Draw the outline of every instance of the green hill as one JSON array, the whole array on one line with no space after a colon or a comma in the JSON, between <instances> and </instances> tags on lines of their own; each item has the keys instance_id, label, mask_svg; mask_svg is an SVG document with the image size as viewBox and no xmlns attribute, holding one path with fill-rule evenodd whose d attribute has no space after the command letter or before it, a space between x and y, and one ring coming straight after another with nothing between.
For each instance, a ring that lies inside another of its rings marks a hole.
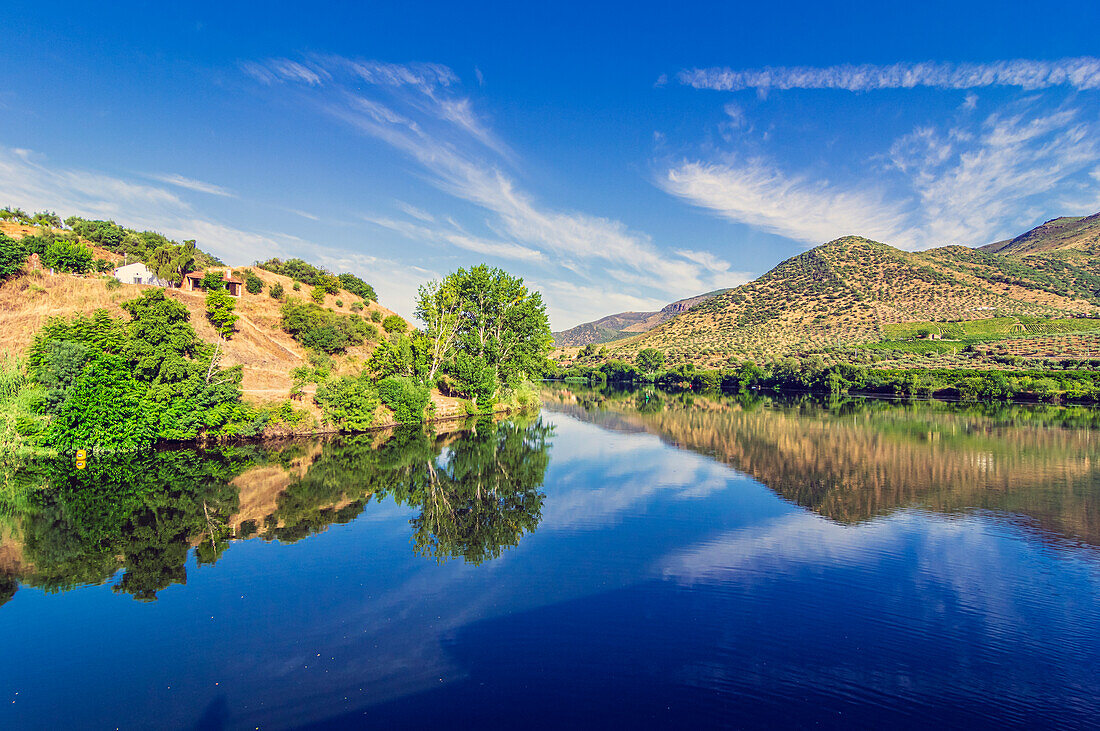
<instances>
[{"instance_id":1,"label":"green hill","mask_svg":"<svg viewBox=\"0 0 1100 731\"><path fill-rule=\"evenodd\" d=\"M1055 219L1015 239L976 249L952 246L912 253L856 236L843 237L790 258L756 280L719 294L645 333L608 344L608 357L632 360L640 349L652 347L667 353L671 362L690 362L714 366L733 360L766 360L788 355L888 344L903 338L893 326L909 323L929 325L929 332L909 336L951 339L938 324L1008 318L1005 333L990 332L985 341L1004 337L1100 330L1100 321L1086 320L1070 328L1034 324L1068 318L1100 318L1100 216ZM983 338L968 338L934 344L937 350L957 350Z\"/></svg>"}]
</instances>

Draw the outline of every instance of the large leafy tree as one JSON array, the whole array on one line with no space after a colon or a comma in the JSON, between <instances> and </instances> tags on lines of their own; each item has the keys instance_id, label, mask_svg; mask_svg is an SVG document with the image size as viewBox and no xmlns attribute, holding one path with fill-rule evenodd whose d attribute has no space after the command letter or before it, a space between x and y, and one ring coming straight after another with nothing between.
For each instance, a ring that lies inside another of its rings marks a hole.
<instances>
[{"instance_id":1,"label":"large leafy tree","mask_svg":"<svg viewBox=\"0 0 1100 731\"><path fill-rule=\"evenodd\" d=\"M461 269L442 280L422 287L418 298L417 313L436 342L432 356L433 374L444 361L465 353L465 370L481 372L483 366L488 368L493 378L502 384L512 386L529 374L540 371L552 341L548 320L540 293L530 291L520 277L515 277L500 269L480 265L468 269Z\"/></svg>"}]
</instances>

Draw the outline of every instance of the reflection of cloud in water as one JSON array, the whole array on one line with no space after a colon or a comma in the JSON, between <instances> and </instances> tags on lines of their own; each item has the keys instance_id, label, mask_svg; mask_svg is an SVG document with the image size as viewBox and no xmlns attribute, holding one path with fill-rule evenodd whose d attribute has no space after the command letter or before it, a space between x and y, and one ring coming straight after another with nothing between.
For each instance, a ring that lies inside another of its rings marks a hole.
<instances>
[{"instance_id":1,"label":"reflection of cloud in water","mask_svg":"<svg viewBox=\"0 0 1100 731\"><path fill-rule=\"evenodd\" d=\"M814 514L801 512L783 516L766 524L728 532L694 546L671 553L655 562L656 573L665 579L688 585L757 585L778 580L805 580L806 574L816 574L824 585L835 582L835 590L842 591L847 580L823 576L826 571L854 571L862 576L852 581L864 582L882 579L882 595L911 593L920 597L919 611L929 616L943 611L944 601L951 601L986 625L990 635L1008 636L1033 619L1031 612L1042 612L1042 620L1049 625L1073 626L1081 620L1070 604L1063 606L1060 616L1052 616L1049 603L1034 601L1034 597L1058 593L1060 586L1088 584L1091 592L1100 591L1100 573L1086 558L1061 555L1009 524L979 515L949 517L917 510L907 510L855 526L842 526Z\"/></svg>"},{"instance_id":2,"label":"reflection of cloud in water","mask_svg":"<svg viewBox=\"0 0 1100 731\"><path fill-rule=\"evenodd\" d=\"M548 479L553 480L554 496L544 506L541 530L597 529L617 523L626 514L641 507L658 493L674 499L699 499L723 489L739 475L735 471L704 457L668 446L655 436L644 434L624 434L599 430L598 438L593 438L594 427L562 414L554 414L555 433L555 456Z\"/></svg>"}]
</instances>

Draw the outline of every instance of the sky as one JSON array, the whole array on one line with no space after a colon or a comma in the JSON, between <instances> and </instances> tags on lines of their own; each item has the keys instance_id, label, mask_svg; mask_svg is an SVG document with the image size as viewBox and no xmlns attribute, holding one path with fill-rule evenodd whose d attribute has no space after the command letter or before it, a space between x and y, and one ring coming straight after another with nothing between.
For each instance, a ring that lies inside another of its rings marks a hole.
<instances>
[{"instance_id":1,"label":"sky","mask_svg":"<svg viewBox=\"0 0 1100 731\"><path fill-rule=\"evenodd\" d=\"M267 3L56 3L6 2L0 66L0 204L104 219L197 242L232 265L295 256L367 279L390 309L411 317L418 285L460 268L486 262L520 276L543 295L555 331L623 310L653 310L677 299L749 281L789 256L846 234L859 234L911 251L949 244L979 245L1014 236L1052 217L1100 212L1100 4L1093 2L924 2L897 8L881 2L663 3Z\"/></svg>"}]
</instances>

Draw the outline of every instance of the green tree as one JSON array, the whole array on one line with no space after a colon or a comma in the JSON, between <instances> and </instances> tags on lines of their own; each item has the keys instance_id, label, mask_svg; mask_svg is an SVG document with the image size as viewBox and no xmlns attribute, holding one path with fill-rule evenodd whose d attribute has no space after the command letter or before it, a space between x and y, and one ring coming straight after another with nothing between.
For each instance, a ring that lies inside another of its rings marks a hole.
<instances>
[{"instance_id":1,"label":"green tree","mask_svg":"<svg viewBox=\"0 0 1100 731\"><path fill-rule=\"evenodd\" d=\"M257 276L252 270L245 270L245 288L248 293L253 294L258 294L262 292L264 287L264 283L262 279Z\"/></svg>"},{"instance_id":2,"label":"green tree","mask_svg":"<svg viewBox=\"0 0 1100 731\"><path fill-rule=\"evenodd\" d=\"M336 427L343 431L364 431L372 425L376 409L381 403L378 392L367 377L342 377L319 385L314 398L316 403L321 406L326 423Z\"/></svg>"},{"instance_id":3,"label":"green tree","mask_svg":"<svg viewBox=\"0 0 1100 731\"><path fill-rule=\"evenodd\" d=\"M445 305L449 298L457 298L457 323L453 347L454 353L466 353L468 370L473 370L483 364L491 370L493 378L478 378L480 384L493 381L512 387L530 374L541 372L552 341L544 304L539 293L529 291L521 278L511 276L502 270L480 265L467 270L461 269L449 276L444 283L428 287L418 302L418 310L423 310L428 317L427 326L443 333L446 328L437 303L430 301L442 291Z\"/></svg>"},{"instance_id":4,"label":"green tree","mask_svg":"<svg viewBox=\"0 0 1100 731\"><path fill-rule=\"evenodd\" d=\"M638 353L636 363L644 372L651 373L660 369L663 365L665 361L665 357L664 353L654 348L645 348Z\"/></svg>"},{"instance_id":5,"label":"green tree","mask_svg":"<svg viewBox=\"0 0 1100 731\"><path fill-rule=\"evenodd\" d=\"M388 333L403 333L407 331L408 326L404 319L397 315L391 315L383 319L381 324L384 330Z\"/></svg>"},{"instance_id":6,"label":"green tree","mask_svg":"<svg viewBox=\"0 0 1100 731\"><path fill-rule=\"evenodd\" d=\"M117 355L101 354L87 366L73 384L72 392L62 405L50 424L46 434L46 443L62 452L72 452L82 448L97 452L132 451L150 446L154 441L155 433L146 412L147 407L142 400L144 389L135 381L125 360Z\"/></svg>"},{"instance_id":7,"label":"green tree","mask_svg":"<svg viewBox=\"0 0 1100 731\"><path fill-rule=\"evenodd\" d=\"M63 239L58 239L49 245L41 258L44 265L52 269L78 274L86 273L92 269L94 257L90 249L83 244Z\"/></svg>"},{"instance_id":8,"label":"green tree","mask_svg":"<svg viewBox=\"0 0 1100 731\"><path fill-rule=\"evenodd\" d=\"M0 233L0 281L5 280L18 273L22 270L28 255L21 242Z\"/></svg>"},{"instance_id":9,"label":"green tree","mask_svg":"<svg viewBox=\"0 0 1100 731\"><path fill-rule=\"evenodd\" d=\"M225 282L223 273L219 271L206 271L200 282L200 287L206 291L212 291L221 289L225 289Z\"/></svg>"},{"instance_id":10,"label":"green tree","mask_svg":"<svg viewBox=\"0 0 1100 731\"><path fill-rule=\"evenodd\" d=\"M270 287L268 291L270 297L277 300L281 299L284 295L284 289L281 283L277 283Z\"/></svg>"},{"instance_id":11,"label":"green tree","mask_svg":"<svg viewBox=\"0 0 1100 731\"><path fill-rule=\"evenodd\" d=\"M452 274L441 280L436 280L423 285L418 290L416 316L425 324L425 332L431 343L429 358L428 379L429 383L433 383L437 374L445 361L452 357L459 330L462 301L459 295L456 276Z\"/></svg>"},{"instance_id":12,"label":"green tree","mask_svg":"<svg viewBox=\"0 0 1100 731\"><path fill-rule=\"evenodd\" d=\"M235 329L235 323L239 316L234 312L236 304L236 299L223 288L208 290L206 297L206 314L208 319L215 328L219 335L225 338L230 338Z\"/></svg>"},{"instance_id":13,"label":"green tree","mask_svg":"<svg viewBox=\"0 0 1100 731\"><path fill-rule=\"evenodd\" d=\"M326 291L322 286L318 285L312 288L310 294L311 299L318 305L323 305L325 299Z\"/></svg>"}]
</instances>

